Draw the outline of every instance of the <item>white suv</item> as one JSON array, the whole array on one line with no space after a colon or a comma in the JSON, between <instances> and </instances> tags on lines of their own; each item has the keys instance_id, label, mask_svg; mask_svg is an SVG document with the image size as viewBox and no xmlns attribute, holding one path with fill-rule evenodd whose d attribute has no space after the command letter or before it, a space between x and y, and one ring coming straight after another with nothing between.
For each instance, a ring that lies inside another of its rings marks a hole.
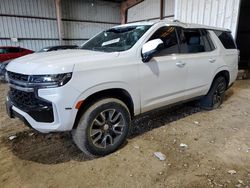
<instances>
[{"instance_id":1,"label":"white suv","mask_svg":"<svg viewBox=\"0 0 250 188\"><path fill-rule=\"evenodd\" d=\"M114 27L104 31L89 40L78 49L44 53L38 53L19 58L11 62L7 67L7 72L10 89L6 102L7 111L10 117L19 117L29 126L43 133L62 131L72 131L72 136L77 146L86 154L97 156L109 154L119 148L126 139L132 119L136 115L179 102L200 98L202 106L207 109L217 108L223 101L224 93L235 80L238 72L238 51L229 30L198 25L186 24L176 21L152 23L148 22L128 24Z\"/></svg>"}]
</instances>

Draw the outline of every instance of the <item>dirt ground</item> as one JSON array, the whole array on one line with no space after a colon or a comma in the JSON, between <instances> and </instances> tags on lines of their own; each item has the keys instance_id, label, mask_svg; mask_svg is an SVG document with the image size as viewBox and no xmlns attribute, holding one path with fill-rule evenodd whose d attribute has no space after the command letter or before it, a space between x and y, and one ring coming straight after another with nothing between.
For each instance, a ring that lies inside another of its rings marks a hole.
<instances>
[{"instance_id":1,"label":"dirt ground","mask_svg":"<svg viewBox=\"0 0 250 188\"><path fill-rule=\"evenodd\" d=\"M165 110L154 112L134 120L130 136L127 143L117 152L108 156L96 159L86 158L71 141L70 133L50 134L41 134L27 128L17 119L9 119L5 112L4 100L7 89L6 84L0 84L0 187L33 187L127 187L187 187L191 188L202 187L237 187L250 188L250 80L239 81L227 92L226 100L220 109L212 111L203 111L194 103L190 103ZM157 151L161 152L167 156L165 161L158 160L153 153ZM181 149L180 143L186 144L187 148ZM16 135L16 139L8 140L11 135ZM229 174L230 170L234 170L235 174Z\"/></svg>"}]
</instances>

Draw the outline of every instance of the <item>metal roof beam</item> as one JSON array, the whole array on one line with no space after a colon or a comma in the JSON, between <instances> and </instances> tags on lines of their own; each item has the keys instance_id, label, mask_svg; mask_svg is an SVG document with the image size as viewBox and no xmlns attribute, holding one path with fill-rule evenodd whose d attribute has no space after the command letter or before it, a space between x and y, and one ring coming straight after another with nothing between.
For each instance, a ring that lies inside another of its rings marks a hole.
<instances>
[{"instance_id":1,"label":"metal roof beam","mask_svg":"<svg viewBox=\"0 0 250 188\"><path fill-rule=\"evenodd\" d=\"M145 0L128 0L121 3L120 15L121 13L121 24L123 24L127 23L127 10L132 7L142 2L143 1Z\"/></svg>"},{"instance_id":2,"label":"metal roof beam","mask_svg":"<svg viewBox=\"0 0 250 188\"><path fill-rule=\"evenodd\" d=\"M63 43L63 31L62 18L61 14L62 14L61 4L61 0L55 0L56 10L56 14L57 24L58 30L59 44L62 45Z\"/></svg>"}]
</instances>

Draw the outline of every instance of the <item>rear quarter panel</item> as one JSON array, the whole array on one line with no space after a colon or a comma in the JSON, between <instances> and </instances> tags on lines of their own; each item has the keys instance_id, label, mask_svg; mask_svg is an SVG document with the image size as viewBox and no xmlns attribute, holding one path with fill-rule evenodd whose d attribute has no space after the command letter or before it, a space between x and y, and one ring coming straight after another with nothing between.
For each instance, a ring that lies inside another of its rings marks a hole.
<instances>
[{"instance_id":1,"label":"rear quarter panel","mask_svg":"<svg viewBox=\"0 0 250 188\"><path fill-rule=\"evenodd\" d=\"M237 49L225 49L223 45L220 41L218 37L216 36L214 32L210 32L211 36L212 34L212 39L215 44L216 48L218 49L217 60L217 68L216 68L214 73L213 78L220 72L225 70L229 72L230 76L229 85L230 85L236 80L238 72L238 63L239 53ZM212 82L211 83L212 85Z\"/></svg>"}]
</instances>

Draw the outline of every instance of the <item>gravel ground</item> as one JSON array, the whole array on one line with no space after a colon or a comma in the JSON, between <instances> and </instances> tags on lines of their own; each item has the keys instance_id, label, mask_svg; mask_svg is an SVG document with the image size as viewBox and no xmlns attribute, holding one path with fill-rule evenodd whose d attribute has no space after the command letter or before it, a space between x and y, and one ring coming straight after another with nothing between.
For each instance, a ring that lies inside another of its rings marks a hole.
<instances>
[{"instance_id":1,"label":"gravel ground","mask_svg":"<svg viewBox=\"0 0 250 188\"><path fill-rule=\"evenodd\" d=\"M0 187L108 187L188 187L192 188L199 187L237 187L250 188L250 80L238 81L227 93L225 102L220 109L212 111L202 111L194 102L172 108L151 113L140 117L134 120L130 136L126 144L118 151L108 156L96 159L86 158L76 147L71 140L70 133L40 134L24 126L22 122L17 119L9 119L5 112L4 100L7 89L6 84L0 84L0 90L2 94L0 98ZM166 155L166 160L161 161L153 155L158 151ZM9 140L9 136L16 136L14 140ZM180 144L186 144L186 146L180 147Z\"/></svg>"}]
</instances>

